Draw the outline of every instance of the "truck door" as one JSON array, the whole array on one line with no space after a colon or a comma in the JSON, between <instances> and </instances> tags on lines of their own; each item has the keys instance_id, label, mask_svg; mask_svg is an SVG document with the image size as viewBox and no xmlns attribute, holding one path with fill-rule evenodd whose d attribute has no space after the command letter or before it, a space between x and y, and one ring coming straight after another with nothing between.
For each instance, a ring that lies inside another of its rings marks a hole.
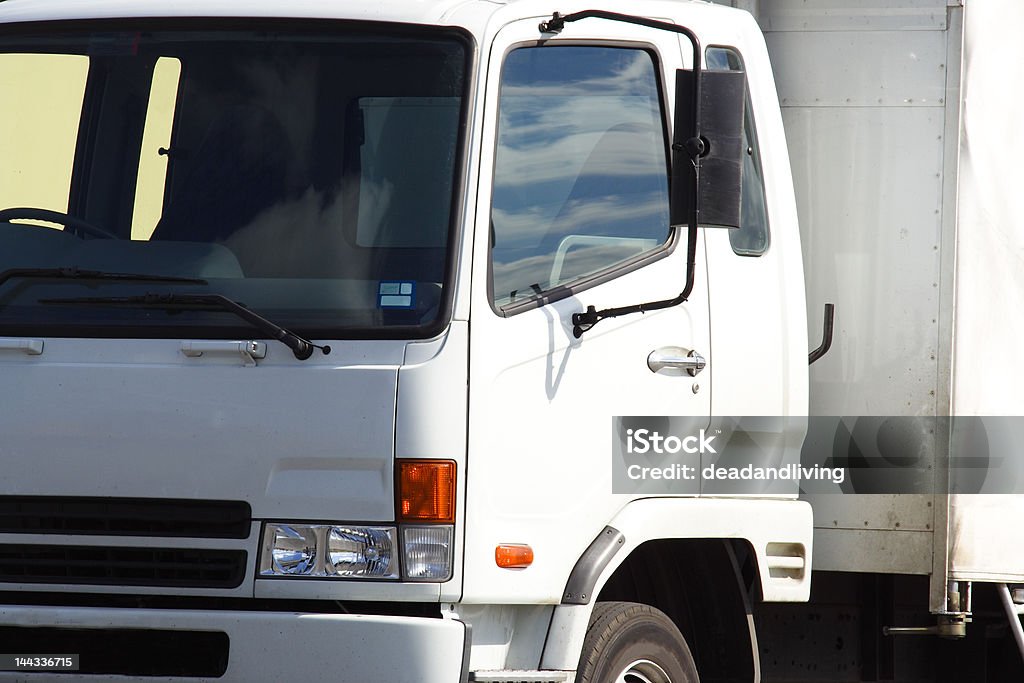
<instances>
[{"instance_id":1,"label":"truck door","mask_svg":"<svg viewBox=\"0 0 1024 683\"><path fill-rule=\"evenodd\" d=\"M768 77L770 66L761 39L746 41L745 51L709 37L703 50L708 71L743 70L747 75L747 93L744 115L741 216L739 229L706 230L706 264L710 297L715 313L713 352L717 364L711 433L723 432L718 441L728 445L728 458L703 457L703 465L743 466L749 464L772 467L800 463L800 448L806 429L807 399L807 350L817 344L820 327L813 335L814 343L806 342L803 280L795 209L789 189L788 156L776 106L777 96ZM703 495L797 494L797 480L757 481L734 481L706 478L702 483Z\"/></svg>"},{"instance_id":2,"label":"truck door","mask_svg":"<svg viewBox=\"0 0 1024 683\"><path fill-rule=\"evenodd\" d=\"M681 67L678 36L607 21L580 22L541 42L536 19L510 23L497 34L483 78L483 134L474 246L471 306L470 409L465 600L503 590L511 579L523 601L556 598L576 559L630 496L699 492L697 482L675 488L645 489L640 484L625 496L613 496L613 441L631 421L612 422L615 416L677 416L645 423L697 432L709 422L712 370L703 235L698 243L697 280L690 301L666 310L605 320L575 339L571 315L592 306L600 309L674 297L684 288L686 271L686 228L669 228L668 149L675 70ZM500 542L529 542L538 558L534 571L518 574L496 568L491 548ZM692 351L708 363L695 377L679 369L655 372L649 367L650 356L685 356Z\"/></svg>"}]
</instances>

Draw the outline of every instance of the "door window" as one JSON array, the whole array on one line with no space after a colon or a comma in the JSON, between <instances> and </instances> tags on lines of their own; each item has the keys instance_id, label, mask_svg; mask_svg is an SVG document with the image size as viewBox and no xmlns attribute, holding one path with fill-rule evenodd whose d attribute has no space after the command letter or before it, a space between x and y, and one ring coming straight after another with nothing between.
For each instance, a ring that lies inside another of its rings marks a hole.
<instances>
[{"instance_id":1,"label":"door window","mask_svg":"<svg viewBox=\"0 0 1024 683\"><path fill-rule=\"evenodd\" d=\"M592 276L632 262L663 245L670 235L666 140L656 63L647 50L608 47L562 46L521 48L510 52L503 66L491 220L491 272L494 303L500 307L525 301L564 286L572 286Z\"/></svg>"}]
</instances>

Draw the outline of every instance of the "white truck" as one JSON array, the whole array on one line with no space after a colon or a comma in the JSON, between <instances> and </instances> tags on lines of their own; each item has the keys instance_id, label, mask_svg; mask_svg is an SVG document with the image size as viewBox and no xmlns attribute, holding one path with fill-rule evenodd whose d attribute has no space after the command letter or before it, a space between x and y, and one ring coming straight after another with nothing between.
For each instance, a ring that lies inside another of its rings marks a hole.
<instances>
[{"instance_id":1,"label":"white truck","mask_svg":"<svg viewBox=\"0 0 1024 683\"><path fill-rule=\"evenodd\" d=\"M1014 490L1013 415L1022 413L1023 193L1022 4L1006 0L733 0L733 7L683 0L248 1L3 0L0 15L0 680L324 680L413 682L1020 681L1024 643L1012 586L1024 583L1024 497ZM949 416L983 419L988 469L958 466L981 452ZM819 345L823 306L835 303L835 343Z\"/></svg>"}]
</instances>

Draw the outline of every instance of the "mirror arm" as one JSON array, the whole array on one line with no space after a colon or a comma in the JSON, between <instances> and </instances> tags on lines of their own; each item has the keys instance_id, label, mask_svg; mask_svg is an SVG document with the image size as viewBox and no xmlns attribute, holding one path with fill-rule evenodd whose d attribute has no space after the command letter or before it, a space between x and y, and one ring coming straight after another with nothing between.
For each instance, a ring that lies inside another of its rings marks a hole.
<instances>
[{"instance_id":1,"label":"mirror arm","mask_svg":"<svg viewBox=\"0 0 1024 683\"><path fill-rule=\"evenodd\" d=\"M589 306L585 312L572 314L573 336L578 339L586 332L603 319L638 313L642 313L670 308L687 301L694 287L695 277L697 237L697 230L691 225L688 230L687 249L687 271L685 288L678 296L669 299L597 311L594 306Z\"/></svg>"},{"instance_id":2,"label":"mirror arm","mask_svg":"<svg viewBox=\"0 0 1024 683\"><path fill-rule=\"evenodd\" d=\"M588 18L597 18L637 25L684 35L690 40L693 53L693 70L694 82L692 106L695 129L692 137L682 142L674 142L672 146L673 151L686 153L694 164L693 193L695 199L688 219L686 284L683 291L675 298L598 311L590 305L586 312L572 314L573 336L577 339L603 319L670 308L687 301L694 287L699 216L699 202L695 200L699 193L700 164L696 162L706 149L700 134L701 70L701 50L700 43L695 33L687 27L637 16L599 10L584 10L566 15L555 12L549 20L540 23L539 28L542 33L559 33L565 24Z\"/></svg>"}]
</instances>

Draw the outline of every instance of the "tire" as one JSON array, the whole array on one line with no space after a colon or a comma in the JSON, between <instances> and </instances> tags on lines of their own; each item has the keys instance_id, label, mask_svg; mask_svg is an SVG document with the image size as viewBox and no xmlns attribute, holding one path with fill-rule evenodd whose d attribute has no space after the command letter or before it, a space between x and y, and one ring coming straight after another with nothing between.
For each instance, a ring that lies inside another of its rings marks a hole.
<instances>
[{"instance_id":1,"label":"tire","mask_svg":"<svg viewBox=\"0 0 1024 683\"><path fill-rule=\"evenodd\" d=\"M685 640L676 626L662 611L647 605L627 602L603 602L596 605L587 630L576 680L581 683L699 683L696 667Z\"/></svg>"}]
</instances>

